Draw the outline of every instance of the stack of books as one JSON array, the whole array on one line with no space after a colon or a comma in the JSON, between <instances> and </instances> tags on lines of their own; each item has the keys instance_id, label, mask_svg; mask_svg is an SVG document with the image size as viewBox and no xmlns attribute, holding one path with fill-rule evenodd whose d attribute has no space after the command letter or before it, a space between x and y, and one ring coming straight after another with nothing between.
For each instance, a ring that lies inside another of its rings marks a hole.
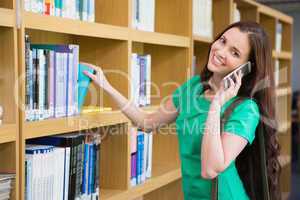
<instances>
[{"instance_id":1,"label":"stack of books","mask_svg":"<svg viewBox=\"0 0 300 200\"><path fill-rule=\"evenodd\" d=\"M61 17L73 19L86 21L90 22L94 22L95 20L95 0L24 0L24 7L25 11L28 11L41 14L46 15Z\"/></svg>"},{"instance_id":2,"label":"stack of books","mask_svg":"<svg viewBox=\"0 0 300 200\"><path fill-rule=\"evenodd\" d=\"M11 192L14 188L15 182L15 174L12 174L0 173L0 200L7 200L11 199Z\"/></svg>"},{"instance_id":3,"label":"stack of books","mask_svg":"<svg viewBox=\"0 0 300 200\"><path fill-rule=\"evenodd\" d=\"M151 56L149 55L139 55L133 52L132 57L131 78L131 97L136 106L145 106L150 105L151 91Z\"/></svg>"},{"instance_id":4,"label":"stack of books","mask_svg":"<svg viewBox=\"0 0 300 200\"><path fill-rule=\"evenodd\" d=\"M151 131L151 133L147 133L142 130L132 127L130 132L131 136L131 186L135 186L143 183L147 180L145 179L151 178L152 170L152 153L153 139L153 135Z\"/></svg>"},{"instance_id":5,"label":"stack of books","mask_svg":"<svg viewBox=\"0 0 300 200\"><path fill-rule=\"evenodd\" d=\"M154 32L155 22L155 0L133 0L132 3L132 27L135 29Z\"/></svg>"},{"instance_id":6,"label":"stack of books","mask_svg":"<svg viewBox=\"0 0 300 200\"><path fill-rule=\"evenodd\" d=\"M27 200L33 199L59 199L63 200L74 199L84 199L95 200L99 199L99 180L100 144L101 142L100 135L92 134L85 134L74 133L70 134L51 136L27 140L26 143L25 170L26 174L25 181L25 195Z\"/></svg>"},{"instance_id":7,"label":"stack of books","mask_svg":"<svg viewBox=\"0 0 300 200\"><path fill-rule=\"evenodd\" d=\"M193 0L193 34L199 36L205 37L212 38L213 30L212 10L212 0Z\"/></svg>"}]
</instances>

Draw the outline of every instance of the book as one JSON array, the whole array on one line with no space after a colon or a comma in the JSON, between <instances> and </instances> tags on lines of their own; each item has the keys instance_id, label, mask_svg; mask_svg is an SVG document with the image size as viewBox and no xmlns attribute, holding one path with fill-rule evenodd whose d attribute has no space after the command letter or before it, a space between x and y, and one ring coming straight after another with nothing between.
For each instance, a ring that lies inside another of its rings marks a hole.
<instances>
[{"instance_id":1,"label":"book","mask_svg":"<svg viewBox=\"0 0 300 200\"><path fill-rule=\"evenodd\" d=\"M91 73L95 73L95 70L83 64L79 64L78 71L78 107L79 113L82 109L82 107L84 103L84 101L86 97L91 80L91 79L82 72L87 71Z\"/></svg>"}]
</instances>

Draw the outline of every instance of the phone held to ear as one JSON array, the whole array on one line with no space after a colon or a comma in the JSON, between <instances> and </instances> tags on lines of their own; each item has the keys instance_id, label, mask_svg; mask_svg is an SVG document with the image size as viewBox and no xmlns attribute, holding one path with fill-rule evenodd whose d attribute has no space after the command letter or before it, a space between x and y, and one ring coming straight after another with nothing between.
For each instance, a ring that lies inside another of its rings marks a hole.
<instances>
[{"instance_id":1,"label":"phone held to ear","mask_svg":"<svg viewBox=\"0 0 300 200\"><path fill-rule=\"evenodd\" d=\"M234 74L236 71L238 75L239 70L240 71L242 72L242 77L250 73L251 71L251 62L249 61L241 65L237 68L224 77L222 81L224 82L224 90L228 89L230 86L230 80L229 78L231 78L235 83L236 81Z\"/></svg>"}]
</instances>

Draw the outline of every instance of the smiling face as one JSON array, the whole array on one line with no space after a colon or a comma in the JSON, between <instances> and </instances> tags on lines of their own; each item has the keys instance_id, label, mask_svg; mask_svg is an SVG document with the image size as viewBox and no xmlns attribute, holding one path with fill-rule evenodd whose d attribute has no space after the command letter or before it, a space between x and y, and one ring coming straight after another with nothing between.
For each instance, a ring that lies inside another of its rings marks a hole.
<instances>
[{"instance_id":1,"label":"smiling face","mask_svg":"<svg viewBox=\"0 0 300 200\"><path fill-rule=\"evenodd\" d=\"M237 28L232 28L227 31L217 40L212 44L209 56L208 65L207 64L208 69L216 75L223 77L230 72L242 64L248 61L250 51L250 47L249 43L248 34L242 32Z\"/></svg>"}]
</instances>

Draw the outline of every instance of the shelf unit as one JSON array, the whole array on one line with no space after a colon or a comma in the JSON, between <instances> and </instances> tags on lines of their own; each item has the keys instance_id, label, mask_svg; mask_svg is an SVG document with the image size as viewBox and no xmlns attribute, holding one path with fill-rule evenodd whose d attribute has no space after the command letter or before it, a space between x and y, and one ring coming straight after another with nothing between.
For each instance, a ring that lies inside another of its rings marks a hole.
<instances>
[{"instance_id":1,"label":"shelf unit","mask_svg":"<svg viewBox=\"0 0 300 200\"><path fill-rule=\"evenodd\" d=\"M15 1L7 1L0 1L0 67L1 71L0 86L0 104L3 108L3 114L2 125L0 125L0 173L15 173L16 176L14 188L11 192L11 199L15 200L19 199L19 135L18 106L18 86L17 82L18 78L17 63L17 37L16 18Z\"/></svg>"},{"instance_id":2,"label":"shelf unit","mask_svg":"<svg viewBox=\"0 0 300 200\"><path fill-rule=\"evenodd\" d=\"M4 105L6 114L4 118L4 124L0 126L0 158L1 163L0 170L9 170L17 173L17 182L13 199L24 199L25 190L25 144L27 139L75 131L81 131L100 128L101 133L109 135L102 141L101 148L100 175L101 199L108 200L131 199L142 197L146 200L163 199L182 199L180 164L177 137L174 129L168 128L154 134L153 153L153 176L143 184L135 187L130 187L130 141L129 130L132 125L129 121L117 108L110 98L94 85L90 89L86 104L112 107L112 111L86 114L67 118L63 118L32 122L26 122L22 107L17 107L15 101L20 105L24 104L25 90L25 84L23 79L15 86L18 75L25 75L25 34L29 35L32 43L45 43L76 44L80 45L80 61L89 62L102 67L111 83L126 97L130 97L130 83L131 57L131 53L151 54L151 79L155 86L151 88L151 102L153 106L145 110L153 110L173 92L175 88L191 76L193 55L197 57L195 73L199 73L207 58L209 48L213 38L194 36L192 32L192 0L155 0L155 32L148 32L131 29L132 0L107 0L95 1L95 23L93 23L42 15L24 11L21 0L19 15L22 19L18 32L16 26L16 15L15 2L10 0L0 1L0 67L6 76L0 76L0 94L9 94L16 88L18 92L15 98L8 95L0 95L0 105ZM276 90L277 108L284 112L286 117L280 120L278 136L284 153L280 157L284 173L282 183L285 192L289 192L290 170L290 107L291 93L289 73L291 69L292 50L291 32L294 21L288 16L250 0L213 0L213 36L217 34L233 21L233 3L237 3L237 7L241 12L241 20L255 20L264 26L274 45L276 19L283 23L283 36L285 40L281 52L272 51L273 58L279 60L284 69L280 75L280 85ZM118 130L118 134L114 134L114 130Z\"/></svg>"}]
</instances>

